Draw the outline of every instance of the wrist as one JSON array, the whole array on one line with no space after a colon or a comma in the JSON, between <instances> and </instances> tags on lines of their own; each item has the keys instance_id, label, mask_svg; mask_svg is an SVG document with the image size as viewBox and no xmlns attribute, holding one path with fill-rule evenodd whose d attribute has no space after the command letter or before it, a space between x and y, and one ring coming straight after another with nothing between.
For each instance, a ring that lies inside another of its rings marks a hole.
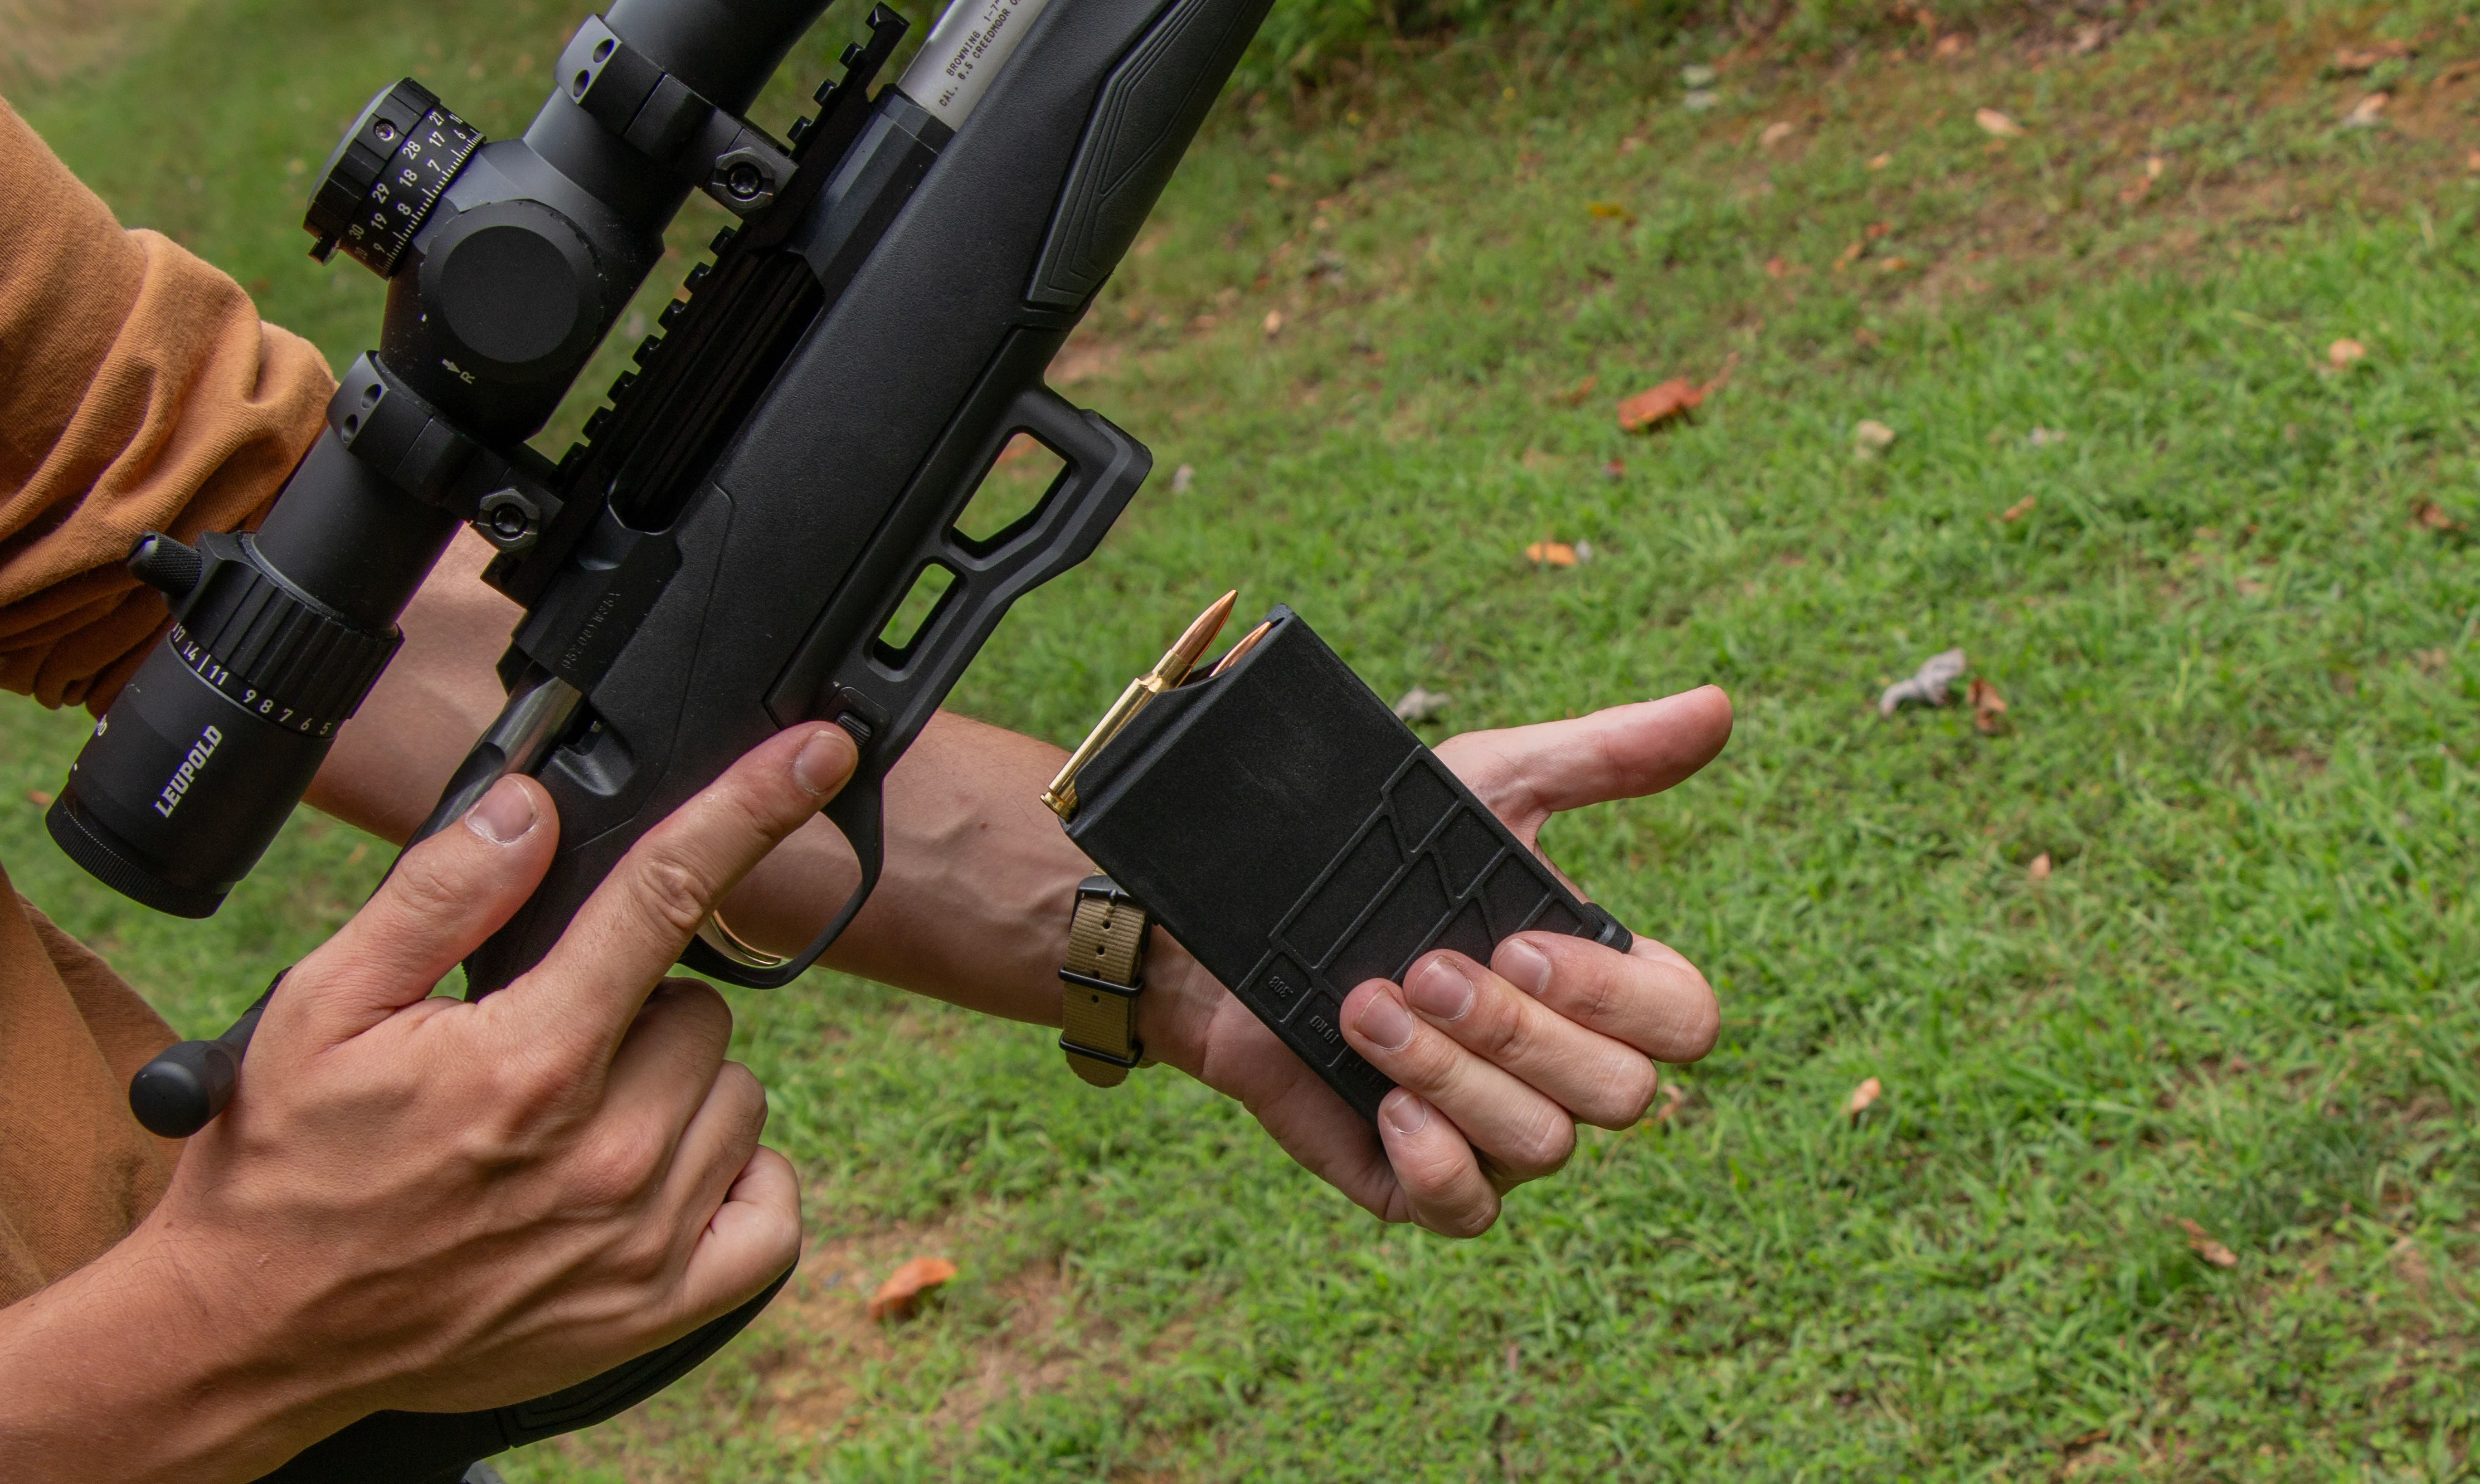
<instances>
[{"instance_id":1,"label":"wrist","mask_svg":"<svg viewBox=\"0 0 2480 1484\"><path fill-rule=\"evenodd\" d=\"M225 1274L196 1241L152 1217L104 1255L0 1314L0 1479L134 1484L156 1480L207 1484L256 1479L309 1444L351 1420L352 1414L283 1343L269 1316L286 1306L251 1303L256 1295Z\"/></svg>"},{"instance_id":2,"label":"wrist","mask_svg":"<svg viewBox=\"0 0 2480 1484\"><path fill-rule=\"evenodd\" d=\"M1208 1025L1225 991L1223 985L1159 926L1152 929L1149 942L1144 992L1139 1000L1137 1027L1148 1059L1202 1080Z\"/></svg>"}]
</instances>

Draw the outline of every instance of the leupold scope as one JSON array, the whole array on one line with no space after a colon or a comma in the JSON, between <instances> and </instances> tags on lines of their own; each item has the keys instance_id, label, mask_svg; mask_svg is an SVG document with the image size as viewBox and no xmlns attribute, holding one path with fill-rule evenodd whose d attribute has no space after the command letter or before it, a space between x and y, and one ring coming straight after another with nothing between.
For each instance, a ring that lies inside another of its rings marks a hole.
<instances>
[{"instance_id":1,"label":"leupold scope","mask_svg":"<svg viewBox=\"0 0 2480 1484\"><path fill-rule=\"evenodd\" d=\"M97 878L147 906L190 918L210 915L265 851L400 642L396 620L462 522L507 553L526 552L559 515L564 472L526 448L663 250L663 232L690 192L701 190L738 217L762 212L792 172L791 150L739 116L826 0L621 0L579 29L558 61L557 85L522 138L488 142L425 87L404 79L372 99L328 160L305 221L323 262L338 248L389 282L381 344L345 374L324 430L255 533L206 535L194 548L150 534L131 556L132 572L166 594L175 625L92 732L45 819L58 845ZM883 13L872 27L891 45L903 23Z\"/></svg>"}]
</instances>

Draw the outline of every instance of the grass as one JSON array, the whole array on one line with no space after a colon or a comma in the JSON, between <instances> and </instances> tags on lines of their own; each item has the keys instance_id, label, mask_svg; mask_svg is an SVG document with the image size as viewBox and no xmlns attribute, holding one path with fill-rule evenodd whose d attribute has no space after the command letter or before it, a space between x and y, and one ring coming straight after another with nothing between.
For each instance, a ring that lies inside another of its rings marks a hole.
<instances>
[{"instance_id":1,"label":"grass","mask_svg":"<svg viewBox=\"0 0 2480 1484\"><path fill-rule=\"evenodd\" d=\"M620 1422L507 1461L514 1481L1820 1478L2447 1479L2470 1472L2480 1190L2474 1148L2480 697L2474 224L2479 38L2455 10L2221 3L2109 24L2087 56L2065 25L1819 58L1734 31L1627 27L1429 43L1297 97L1229 101L1058 372L1194 480L1150 486L1095 560L1020 607L959 691L964 709L1064 741L1218 581L1300 606L1378 688L1453 691L1439 735L1718 680L1741 706L1731 749L1677 793L1556 822L1551 848L1620 918L1689 952L1722 991L1726 1032L1666 1120L1603 1136L1469 1244L1379 1228L1283 1161L1237 1111L1162 1072L1098 1095L1064 1076L1046 1036L827 975L777 995L739 994L740 1049L772 1089L772 1137L805 1169L815 1243L794 1292L694 1381ZM297 175L370 88L410 67L501 132L524 115L515 54L548 57L567 20L549 7L442 2L427 33L467 48L426 59L412 29L291 0L195 0L141 48L16 96L130 220L176 229L343 362L376 323L372 284L295 263ZM49 848L22 790L52 786L82 724L9 707L0 849L27 894L102 947L187 1030L213 1026L351 907L380 853L307 815L211 924L156 920L87 883ZM2011 703L1995 735L1958 707L1876 718L1877 688L1951 644ZM859 1318L862 1292L917 1251L961 1262L943 1305L890 1330ZM1728 370L1696 422L1643 439L1617 432L1611 403L1643 384ZM2337 45L2416 38L2380 129L2337 126L2370 85L2326 65ZM1542 536L1593 544L1589 564L1537 572L1520 550ZM1720 58L1715 108L1686 110L1678 65ZM1852 456L1859 418L1898 430L1884 458ZM2204 1262L2179 1217L2234 1249L2235 1267ZM2030 128L2001 144L1972 122L1984 106ZM1837 1109L1871 1075L1887 1090L1857 1122Z\"/></svg>"}]
</instances>

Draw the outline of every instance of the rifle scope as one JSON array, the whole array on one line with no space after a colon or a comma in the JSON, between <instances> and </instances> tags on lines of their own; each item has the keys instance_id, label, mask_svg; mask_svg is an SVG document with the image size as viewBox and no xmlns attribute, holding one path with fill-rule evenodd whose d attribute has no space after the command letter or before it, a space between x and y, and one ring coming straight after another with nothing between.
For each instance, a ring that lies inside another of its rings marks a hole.
<instances>
[{"instance_id":1,"label":"rifle scope","mask_svg":"<svg viewBox=\"0 0 2480 1484\"><path fill-rule=\"evenodd\" d=\"M588 17L560 55L555 89L521 139L490 141L410 78L378 93L329 157L305 220L323 262L338 247L389 282L381 344L345 374L323 431L255 533L209 534L193 546L151 533L131 553L131 572L168 596L174 627L95 727L45 819L55 841L90 874L142 904L179 916L206 917L258 860L400 643L397 619L462 521L508 554L526 553L559 517L563 472L526 448L663 250L663 231L693 188L743 217L764 210L792 172L792 151L739 116L827 0L617 0L607 16Z\"/></svg>"}]
</instances>

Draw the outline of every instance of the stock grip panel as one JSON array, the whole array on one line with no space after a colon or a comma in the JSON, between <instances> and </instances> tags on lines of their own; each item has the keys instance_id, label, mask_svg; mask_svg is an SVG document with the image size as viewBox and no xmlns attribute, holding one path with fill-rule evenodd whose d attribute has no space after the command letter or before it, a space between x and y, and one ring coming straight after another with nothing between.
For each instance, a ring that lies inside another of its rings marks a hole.
<instances>
[{"instance_id":1,"label":"stock grip panel","mask_svg":"<svg viewBox=\"0 0 2480 1484\"><path fill-rule=\"evenodd\" d=\"M537 961L633 843L751 748L805 716L852 717L865 732L857 776L828 812L864 855L876 838L877 787L1014 597L1089 551L1148 467L1143 449L1101 420L1070 408L1041 386L1043 371L1131 240L1266 10L1269 0L1079 0L1046 7L973 115L945 146L842 292L813 322L670 530L681 565L584 702L594 727L555 753L538 773L560 813L561 848L536 895L466 964L473 990L487 993ZM1029 523L979 549L951 536L954 518L1009 435L1020 429L1051 447L1071 468ZM892 656L872 648L889 613L932 560L952 572L957 585L917 641ZM803 223L785 244L799 251L816 223Z\"/></svg>"},{"instance_id":2,"label":"stock grip panel","mask_svg":"<svg viewBox=\"0 0 2480 1484\"><path fill-rule=\"evenodd\" d=\"M847 926L875 885L882 861L880 831L884 773L918 734L1017 598L1088 557L1151 469L1150 452L1102 417L1077 408L1039 383L1016 397L996 422L969 417L966 427L990 426L966 452L967 480L941 479L946 498L908 501L933 521L898 523L864 557L857 577L819 621L767 698L769 715L786 728L807 719L836 719L861 738L870 772L857 774L825 810L854 846L863 879L820 934L789 962L767 970L736 963L694 940L683 962L744 987L777 987L798 978ZM959 536L954 525L1009 441L1021 431L1056 452L1065 466L1042 499L1010 526L982 542ZM947 572L950 585L900 650L880 638L905 596L934 567ZM934 479L946 461L933 458Z\"/></svg>"}]
</instances>

